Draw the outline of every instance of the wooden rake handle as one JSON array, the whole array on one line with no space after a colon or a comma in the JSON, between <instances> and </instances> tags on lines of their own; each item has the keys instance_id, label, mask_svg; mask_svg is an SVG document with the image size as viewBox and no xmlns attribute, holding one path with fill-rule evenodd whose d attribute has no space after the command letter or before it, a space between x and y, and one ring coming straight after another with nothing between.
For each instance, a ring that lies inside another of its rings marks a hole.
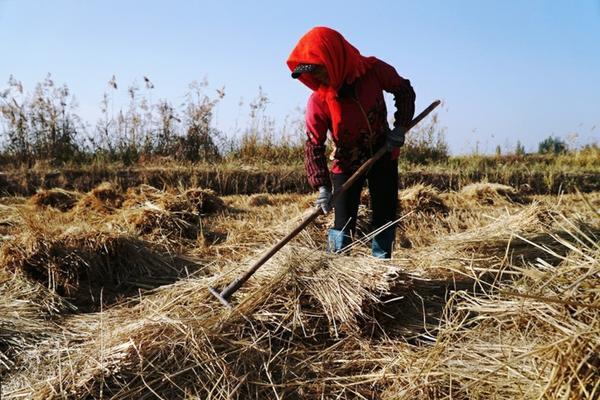
<instances>
[{"instance_id":1,"label":"wooden rake handle","mask_svg":"<svg viewBox=\"0 0 600 400\"><path fill-rule=\"evenodd\" d=\"M322 208L318 205L312 213L307 216L298 226L261 256L261 258L249 269L235 279L219 293L216 289L209 287L210 292L223 304L228 307L232 307L228 301L231 296L264 264L284 246L316 219L319 215L323 214ZM373 164L383 156L388 151L385 145L370 158L333 194L331 203L347 190L362 176L371 168ZM437 107L441 102L436 100L411 121L410 125L407 127L407 131L413 128Z\"/></svg>"}]
</instances>

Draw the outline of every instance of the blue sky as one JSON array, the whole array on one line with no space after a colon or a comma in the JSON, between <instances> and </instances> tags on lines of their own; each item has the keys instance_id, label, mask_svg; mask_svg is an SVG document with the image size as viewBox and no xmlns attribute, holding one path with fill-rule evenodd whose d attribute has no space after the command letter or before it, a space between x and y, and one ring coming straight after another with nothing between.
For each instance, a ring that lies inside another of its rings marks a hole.
<instances>
[{"instance_id":1,"label":"blue sky","mask_svg":"<svg viewBox=\"0 0 600 400\"><path fill-rule=\"evenodd\" d=\"M208 79L212 91L225 85L226 96L218 107L216 124L225 132L231 132L236 123L243 125L247 118L249 101L257 95L259 85L271 100L266 112L280 122L305 104L309 91L290 76L284 61L298 39L313 26L326 25L338 30L365 55L374 55L395 66L400 74L410 79L417 93L417 108L421 109L438 97L446 103L439 115L453 153L471 152L478 142L480 151L493 152L496 145L513 147L518 139L533 151L540 140L552 134L561 137L577 132L580 144L597 140L600 136L600 0L458 1L293 1L268 1L246 2L222 1L0 0L0 89L12 74L30 89L50 71L57 82L68 84L77 98L81 116L93 123L99 112L99 102L113 73L123 88L147 75L154 82L153 99L165 98L178 105L190 81Z\"/></svg>"}]
</instances>

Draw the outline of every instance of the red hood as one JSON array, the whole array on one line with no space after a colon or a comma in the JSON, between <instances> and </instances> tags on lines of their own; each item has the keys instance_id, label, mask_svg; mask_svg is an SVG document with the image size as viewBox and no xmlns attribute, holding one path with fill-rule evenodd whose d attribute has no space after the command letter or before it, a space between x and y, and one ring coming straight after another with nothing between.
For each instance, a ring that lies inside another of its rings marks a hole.
<instances>
[{"instance_id":1,"label":"red hood","mask_svg":"<svg viewBox=\"0 0 600 400\"><path fill-rule=\"evenodd\" d=\"M365 57L338 32L326 27L315 27L303 36L292 51L287 61L288 66L292 72L298 64L303 63L324 65L329 76L329 85L325 87L320 85L310 74L304 73L298 79L311 89L323 96L329 106L332 119L333 130L336 130L341 118L341 113L339 105L336 99L337 92L344 83L350 83L363 74L371 67L376 60L374 57Z\"/></svg>"},{"instance_id":2,"label":"red hood","mask_svg":"<svg viewBox=\"0 0 600 400\"><path fill-rule=\"evenodd\" d=\"M350 83L363 74L373 63L373 57L365 57L338 32L326 27L315 27L308 32L300 39L287 60L287 64L292 72L299 63L319 64L325 66L330 80L330 87L337 91L344 82ZM313 90L319 90L319 85L310 74L302 74L298 79Z\"/></svg>"}]
</instances>

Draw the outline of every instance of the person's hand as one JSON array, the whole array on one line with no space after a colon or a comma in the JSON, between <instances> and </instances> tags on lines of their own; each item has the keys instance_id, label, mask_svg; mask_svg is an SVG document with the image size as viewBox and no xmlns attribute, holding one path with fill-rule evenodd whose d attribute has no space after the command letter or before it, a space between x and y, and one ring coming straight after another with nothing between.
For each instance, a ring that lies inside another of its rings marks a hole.
<instances>
[{"instance_id":1,"label":"person's hand","mask_svg":"<svg viewBox=\"0 0 600 400\"><path fill-rule=\"evenodd\" d=\"M321 186L320 188L319 186L319 194L316 201L316 206L318 206L322 208L324 214L327 214L332 209L331 204L332 194L331 189L325 186Z\"/></svg>"},{"instance_id":2,"label":"person's hand","mask_svg":"<svg viewBox=\"0 0 600 400\"><path fill-rule=\"evenodd\" d=\"M386 140L387 147L390 151L396 148L403 146L405 141L405 134L406 130L402 127L398 126L388 132Z\"/></svg>"}]
</instances>

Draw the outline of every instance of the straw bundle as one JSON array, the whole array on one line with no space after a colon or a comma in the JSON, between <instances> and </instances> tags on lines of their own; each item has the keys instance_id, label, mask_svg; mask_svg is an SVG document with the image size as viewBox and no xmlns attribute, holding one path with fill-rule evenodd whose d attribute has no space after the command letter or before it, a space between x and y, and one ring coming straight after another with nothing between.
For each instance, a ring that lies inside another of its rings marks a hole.
<instances>
[{"instance_id":1,"label":"straw bundle","mask_svg":"<svg viewBox=\"0 0 600 400\"><path fill-rule=\"evenodd\" d=\"M16 206L8 206L0 204L0 244L2 239L6 239L1 235L6 235L11 233L22 224L22 219L19 210Z\"/></svg>"},{"instance_id":2,"label":"straw bundle","mask_svg":"<svg viewBox=\"0 0 600 400\"><path fill-rule=\"evenodd\" d=\"M461 197L466 200L471 200L483 204L491 205L501 203L506 201L511 202L523 203L525 199L516 191L513 187L496 183L482 182L475 183L464 186L460 192Z\"/></svg>"},{"instance_id":3,"label":"straw bundle","mask_svg":"<svg viewBox=\"0 0 600 400\"><path fill-rule=\"evenodd\" d=\"M549 225L552 219L553 211L537 203L534 203L513 213L505 213L497 217L487 217L488 222L484 225L448 236L440 238L446 245L453 247L459 246L470 249L476 249L480 252L498 247L498 240L504 244L516 234L537 233L543 232Z\"/></svg>"},{"instance_id":4,"label":"straw bundle","mask_svg":"<svg viewBox=\"0 0 600 400\"><path fill-rule=\"evenodd\" d=\"M133 208L144 204L149 202L154 203L158 201L164 197L167 192L165 192L152 186L145 184L143 184L136 187L128 188L125 195L125 199L122 205L124 209L125 208Z\"/></svg>"},{"instance_id":5,"label":"straw bundle","mask_svg":"<svg viewBox=\"0 0 600 400\"><path fill-rule=\"evenodd\" d=\"M249 197L248 201L249 205L255 207L259 207L268 205L272 205L274 204L270 195L266 194L254 194Z\"/></svg>"},{"instance_id":6,"label":"straw bundle","mask_svg":"<svg viewBox=\"0 0 600 400\"><path fill-rule=\"evenodd\" d=\"M68 310L73 310L74 307L54 293L37 283L29 281L19 273L10 273L4 269L0 269L0 376L7 370L11 369L15 366L14 359L20 352L31 344L49 335L54 330L50 325L48 319L53 316Z\"/></svg>"},{"instance_id":7,"label":"straw bundle","mask_svg":"<svg viewBox=\"0 0 600 400\"><path fill-rule=\"evenodd\" d=\"M293 193L279 194L260 193L247 196L229 196L234 199L238 197L241 199L240 203L245 207L249 207L254 208L254 207L277 206L294 206L303 211L314 206L315 199L314 194L308 194L310 195Z\"/></svg>"},{"instance_id":8,"label":"straw bundle","mask_svg":"<svg viewBox=\"0 0 600 400\"><path fill-rule=\"evenodd\" d=\"M201 217L206 214L216 213L225 209L225 203L210 190L198 189L188 190L178 195L163 192L148 186L142 186L134 190L129 191L123 207L130 207L124 214L125 218L137 234L144 235L162 242L166 241L173 245L177 245L182 239L195 240L202 229Z\"/></svg>"},{"instance_id":9,"label":"straw bundle","mask_svg":"<svg viewBox=\"0 0 600 400\"><path fill-rule=\"evenodd\" d=\"M427 389L443 394L433 398L443 397L478 399L504 398L539 399L597 399L600 395L599 365L600 332L600 249L597 236L586 234L570 221L563 221L566 233L572 235L568 240L562 235L554 238L569 254L558 265L541 259L524 267L498 271L514 278L490 284L482 282L485 292L476 294L459 292L448 312L434 346L423 350L414 368L420 372L416 377L407 367L397 373L402 383L388 392L399 398L411 398ZM547 248L547 254L553 262L557 253Z\"/></svg>"},{"instance_id":10,"label":"straw bundle","mask_svg":"<svg viewBox=\"0 0 600 400\"><path fill-rule=\"evenodd\" d=\"M162 208L151 203L147 204L135 210L136 212L128 213L127 218L137 233L141 235L148 235L156 238L183 239L196 239L198 234L200 220L198 215L190 212L186 212L172 213Z\"/></svg>"},{"instance_id":11,"label":"straw bundle","mask_svg":"<svg viewBox=\"0 0 600 400\"><path fill-rule=\"evenodd\" d=\"M336 256L309 248L290 247L271 259L258 274L257 278L269 282L278 282L277 291L281 290L285 295L281 300L280 307L287 307L305 315L298 314L290 316L290 320L301 323L307 314L302 309L302 298L306 296L327 319L332 335L338 335L338 324L342 324L346 330L354 330L358 328L358 319L367 317L369 305L377 304L382 296L389 293L390 283L397 279L400 272L398 268L370 258ZM270 307L279 308L276 301L272 297ZM259 291L265 291L264 295L269 296L265 289ZM306 326L301 331L307 332ZM287 288L282 280L286 281Z\"/></svg>"},{"instance_id":12,"label":"straw bundle","mask_svg":"<svg viewBox=\"0 0 600 400\"><path fill-rule=\"evenodd\" d=\"M199 214L210 214L217 213L225 209L225 205L222 199L217 196L213 190L207 189L189 189L181 194L172 198L164 198L164 208L171 212L176 212L193 210Z\"/></svg>"},{"instance_id":13,"label":"straw bundle","mask_svg":"<svg viewBox=\"0 0 600 400\"><path fill-rule=\"evenodd\" d=\"M44 189L36 191L38 192L28 200L28 203L39 208L47 207L51 207L59 210L65 212L73 208L82 196L78 193L58 188L54 188L46 190Z\"/></svg>"},{"instance_id":14,"label":"straw bundle","mask_svg":"<svg viewBox=\"0 0 600 400\"><path fill-rule=\"evenodd\" d=\"M174 281L182 272L184 265L178 265L179 259L159 255L150 248L148 244L134 237L93 230L85 227L68 230L60 234L44 230L38 229L27 229L7 242L0 250L0 266L10 271L21 272L34 281L47 285L53 291L72 300L79 306L84 308L100 304L100 300L111 302L140 287L152 287Z\"/></svg>"},{"instance_id":15,"label":"straw bundle","mask_svg":"<svg viewBox=\"0 0 600 400\"><path fill-rule=\"evenodd\" d=\"M435 213L446 213L448 208L441 197L437 189L428 185L418 184L399 192L399 200L402 212L406 212L411 211Z\"/></svg>"},{"instance_id":16,"label":"straw bundle","mask_svg":"<svg viewBox=\"0 0 600 400\"><path fill-rule=\"evenodd\" d=\"M473 227L457 233L453 233L439 237L426 247L418 248L411 252L410 263L414 269L429 276L438 276L451 271L460 275L466 274L471 278L477 278L486 273L491 268L496 268L512 257L520 259L533 260L545 252L528 242L520 239L514 235L520 235L537 242L551 245L555 241L549 233L553 230L548 220L553 212L537 204L533 204L512 214L508 214L491 220L488 224Z\"/></svg>"},{"instance_id":17,"label":"straw bundle","mask_svg":"<svg viewBox=\"0 0 600 400\"><path fill-rule=\"evenodd\" d=\"M353 398L359 393L373 393L373 383L384 378L378 370L383 360L390 361L389 345L370 345L360 338L362 320L369 318L368 310L379 302L378 298L387 292L397 272L395 268L369 259L334 257L308 249L292 248L268 264L238 296L243 299L232 313L223 309L205 288L209 284L225 284L225 279L188 280L156 291L132 307L118 306L98 317L86 316L72 319L68 325L69 331L78 333L48 356L53 359L51 373L40 364L29 369L29 387L16 391L34 398L51 398L59 396L60 389L76 398L101 395L114 398L142 398L153 395L173 399L193 394L198 398L272 398L278 395L292 398L322 396L326 398ZM63 358L71 365L69 370L52 370L57 365L55 357ZM362 374L364 383L355 385L353 375ZM350 354L355 354L354 361L342 361ZM73 343L84 343L76 348Z\"/></svg>"},{"instance_id":18,"label":"straw bundle","mask_svg":"<svg viewBox=\"0 0 600 400\"><path fill-rule=\"evenodd\" d=\"M91 210L105 214L114 212L114 210L120 208L124 200L124 198L114 185L108 182L104 182L83 196L77 203L75 207L75 212L81 213L85 213Z\"/></svg>"},{"instance_id":19,"label":"straw bundle","mask_svg":"<svg viewBox=\"0 0 600 400\"><path fill-rule=\"evenodd\" d=\"M11 196L9 197L0 197L0 206L12 206L16 205L23 204L27 201L27 198L19 196Z\"/></svg>"}]
</instances>

